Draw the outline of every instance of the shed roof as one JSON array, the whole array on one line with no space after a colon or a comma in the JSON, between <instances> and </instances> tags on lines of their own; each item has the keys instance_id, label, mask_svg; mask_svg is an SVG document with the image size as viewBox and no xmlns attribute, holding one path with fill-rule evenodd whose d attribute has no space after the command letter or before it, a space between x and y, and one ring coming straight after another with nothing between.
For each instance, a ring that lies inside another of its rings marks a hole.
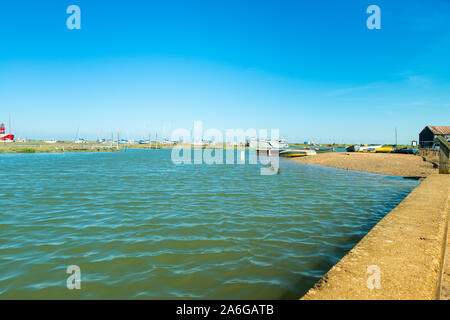
<instances>
[{"instance_id":1,"label":"shed roof","mask_svg":"<svg viewBox=\"0 0 450 320\"><path fill-rule=\"evenodd\" d=\"M438 135L450 135L450 126L427 126L431 131L433 134Z\"/></svg>"}]
</instances>

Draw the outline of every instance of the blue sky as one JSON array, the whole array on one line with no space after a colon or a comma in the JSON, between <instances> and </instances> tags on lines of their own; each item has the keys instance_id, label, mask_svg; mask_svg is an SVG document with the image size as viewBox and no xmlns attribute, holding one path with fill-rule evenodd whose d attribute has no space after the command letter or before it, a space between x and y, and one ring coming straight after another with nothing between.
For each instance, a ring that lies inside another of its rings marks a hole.
<instances>
[{"instance_id":1,"label":"blue sky","mask_svg":"<svg viewBox=\"0 0 450 320\"><path fill-rule=\"evenodd\" d=\"M397 126L399 143L407 143L418 138L418 132L426 125L450 125L450 1L439 0L423 1L312 1L258 0L226 1L220 0L110 1L30 1L16 0L2 3L0 9L0 121L7 121L10 112L13 118L13 131L18 137L73 139L79 127L81 137L96 138L120 131L123 137L142 138L150 132L168 135L171 129L182 128L192 129L193 120L202 120L205 128L280 129L280 135L291 141L305 141L359 143L394 143L394 131ZM72 3L81 7L81 30L67 30L66 25L66 9ZM369 30L366 26L366 7L376 3L381 9L381 30Z\"/></svg>"}]
</instances>

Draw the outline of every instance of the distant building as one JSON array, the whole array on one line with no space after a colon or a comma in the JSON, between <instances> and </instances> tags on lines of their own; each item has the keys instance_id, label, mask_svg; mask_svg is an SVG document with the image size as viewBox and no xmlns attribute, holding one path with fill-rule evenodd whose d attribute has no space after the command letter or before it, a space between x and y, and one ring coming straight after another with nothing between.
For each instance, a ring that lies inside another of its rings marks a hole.
<instances>
[{"instance_id":1,"label":"distant building","mask_svg":"<svg viewBox=\"0 0 450 320\"><path fill-rule=\"evenodd\" d=\"M0 142L13 142L14 140L14 135L11 134L11 131L8 135L6 132L5 127L3 123L1 123L0 128ZM11 126L10 127L11 129Z\"/></svg>"},{"instance_id":2,"label":"distant building","mask_svg":"<svg viewBox=\"0 0 450 320\"><path fill-rule=\"evenodd\" d=\"M427 126L420 132L419 137L419 144L421 148L428 148L432 146L437 140L437 137L440 136L447 140L450 139L450 126Z\"/></svg>"}]
</instances>

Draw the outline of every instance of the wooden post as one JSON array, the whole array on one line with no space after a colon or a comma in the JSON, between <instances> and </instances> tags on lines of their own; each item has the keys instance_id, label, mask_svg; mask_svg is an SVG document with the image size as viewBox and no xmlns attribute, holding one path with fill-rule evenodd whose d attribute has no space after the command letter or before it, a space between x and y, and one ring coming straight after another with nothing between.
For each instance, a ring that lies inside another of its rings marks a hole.
<instances>
[{"instance_id":1,"label":"wooden post","mask_svg":"<svg viewBox=\"0 0 450 320\"><path fill-rule=\"evenodd\" d=\"M439 173L442 174L450 174L449 154L450 150L450 145L443 137L439 136L438 140L440 143L440 158Z\"/></svg>"}]
</instances>

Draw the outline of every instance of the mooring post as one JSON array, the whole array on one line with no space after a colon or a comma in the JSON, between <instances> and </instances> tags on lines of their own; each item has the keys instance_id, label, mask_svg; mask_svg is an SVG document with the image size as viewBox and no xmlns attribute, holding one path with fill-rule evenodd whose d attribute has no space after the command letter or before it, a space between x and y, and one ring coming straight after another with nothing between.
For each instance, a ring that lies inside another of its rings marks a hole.
<instances>
[{"instance_id":1,"label":"mooring post","mask_svg":"<svg viewBox=\"0 0 450 320\"><path fill-rule=\"evenodd\" d=\"M440 143L440 157L439 173L442 174L450 174L449 154L450 150L450 145L443 137L439 136L438 140Z\"/></svg>"}]
</instances>

